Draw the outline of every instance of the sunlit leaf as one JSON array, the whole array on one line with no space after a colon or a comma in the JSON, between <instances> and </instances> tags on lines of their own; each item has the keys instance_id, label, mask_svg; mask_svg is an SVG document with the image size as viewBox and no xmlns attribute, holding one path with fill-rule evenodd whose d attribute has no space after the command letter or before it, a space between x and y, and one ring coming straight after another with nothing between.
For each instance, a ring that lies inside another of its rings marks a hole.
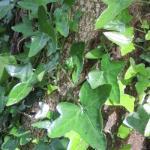
<instances>
[{"instance_id":1,"label":"sunlit leaf","mask_svg":"<svg viewBox=\"0 0 150 150\"><path fill-rule=\"evenodd\" d=\"M61 103L57 106L57 110L62 115L52 123L51 126L49 133L49 136L52 138L64 136L68 132L73 130L79 134L83 140L84 140L94 148L98 149L99 150L105 150L106 148L106 143L105 138L102 132L103 125L101 113L100 115L99 110L102 106L108 97L110 92L110 86L108 85L103 85L96 89L91 89L88 83L84 83L80 91L80 98L81 104L80 106L70 103L67 102Z\"/></svg>"},{"instance_id":2,"label":"sunlit leaf","mask_svg":"<svg viewBox=\"0 0 150 150\"><path fill-rule=\"evenodd\" d=\"M67 150L87 150L88 146L88 144L81 138L79 134L73 131L71 131L64 136L67 137L71 140L70 141L68 145Z\"/></svg>"},{"instance_id":3,"label":"sunlit leaf","mask_svg":"<svg viewBox=\"0 0 150 150\"><path fill-rule=\"evenodd\" d=\"M104 32L104 35L110 40L114 43L120 46L121 49L120 50L122 55L126 55L127 53L132 52L135 48L134 49L134 44L132 43L133 37L132 32L129 28L128 31L126 28L124 32Z\"/></svg>"},{"instance_id":4,"label":"sunlit leaf","mask_svg":"<svg viewBox=\"0 0 150 150\"><path fill-rule=\"evenodd\" d=\"M133 0L112 0L114 1L110 0L103 0L105 4L106 3L108 6L108 8L104 11L103 12L97 20L96 23L96 29L102 28L103 27L109 23L118 15L125 9L130 5L132 4Z\"/></svg>"},{"instance_id":5,"label":"sunlit leaf","mask_svg":"<svg viewBox=\"0 0 150 150\"><path fill-rule=\"evenodd\" d=\"M118 130L117 136L123 139L127 138L131 130L131 129L123 125L121 125Z\"/></svg>"},{"instance_id":6,"label":"sunlit leaf","mask_svg":"<svg viewBox=\"0 0 150 150\"><path fill-rule=\"evenodd\" d=\"M94 70L90 72L89 72L87 81L88 81L90 85L92 88L93 89L94 89L101 85L106 84L106 82L104 76L104 72L99 70Z\"/></svg>"}]
</instances>

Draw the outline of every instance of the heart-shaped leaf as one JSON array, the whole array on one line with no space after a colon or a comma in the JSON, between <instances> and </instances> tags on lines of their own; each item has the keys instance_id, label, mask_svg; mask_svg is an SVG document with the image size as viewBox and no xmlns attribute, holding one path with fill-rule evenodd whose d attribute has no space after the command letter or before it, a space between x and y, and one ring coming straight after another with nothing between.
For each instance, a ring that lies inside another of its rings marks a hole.
<instances>
[{"instance_id":1,"label":"heart-shaped leaf","mask_svg":"<svg viewBox=\"0 0 150 150\"><path fill-rule=\"evenodd\" d=\"M67 10L66 10L62 8L57 8L54 13L55 18L56 22L56 28L60 33L62 35L65 37L67 37L69 33L69 21L68 14Z\"/></svg>"},{"instance_id":2,"label":"heart-shaped leaf","mask_svg":"<svg viewBox=\"0 0 150 150\"><path fill-rule=\"evenodd\" d=\"M39 34L38 34L32 37L31 40L32 40L29 53L29 57L33 57L34 56L42 50L47 43L49 39L49 38L46 34L42 33L41 33Z\"/></svg>"},{"instance_id":3,"label":"heart-shaped leaf","mask_svg":"<svg viewBox=\"0 0 150 150\"><path fill-rule=\"evenodd\" d=\"M17 66L13 65L7 65L6 68L7 72L11 75L10 76L18 78L23 82L27 81L33 73L31 64L26 64L28 65L20 66L22 65Z\"/></svg>"}]
</instances>

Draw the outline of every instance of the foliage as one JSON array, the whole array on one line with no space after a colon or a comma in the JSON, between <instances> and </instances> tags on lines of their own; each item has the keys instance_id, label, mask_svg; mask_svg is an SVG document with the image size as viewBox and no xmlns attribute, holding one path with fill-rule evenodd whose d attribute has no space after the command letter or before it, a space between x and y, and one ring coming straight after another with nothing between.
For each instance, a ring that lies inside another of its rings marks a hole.
<instances>
[{"instance_id":1,"label":"foliage","mask_svg":"<svg viewBox=\"0 0 150 150\"><path fill-rule=\"evenodd\" d=\"M103 120L103 111L104 105L117 108L125 107L126 114L121 116L122 120L117 135L119 138L126 139L130 133L134 130L138 131L146 137L150 137L150 103L149 99L150 75L150 69L149 65L150 61L150 48L148 44L150 37L150 26L148 21L140 19L140 29L137 29L131 22L133 18L130 14L128 9L131 4L135 5L133 0L102 0L108 6L96 20L95 28L101 32L101 43L89 50L83 41L74 41L69 50L64 48L65 43L69 37L78 32L78 26L81 15L80 10L72 15L72 9L76 0L12 0L1 0L0 3L0 136L0 149L5 150L18 150L30 146L35 150L47 150L51 149L60 150L85 150L91 148L99 150L106 150L108 140L104 129L105 123ZM67 84L65 78L70 81L71 87L63 98L59 96L61 102L57 105L57 111L50 111L51 101L45 98L60 91L60 81L63 77L63 84ZM110 53L114 48L118 50L120 54L119 58L113 58ZM35 104L38 104L38 111L33 115L31 110ZM131 149L131 145L123 145L121 149ZM36 136L33 129L43 134ZM142 35L134 33L142 30ZM139 55L138 50L141 48L142 50ZM27 121L29 126L24 125Z\"/></svg>"}]
</instances>

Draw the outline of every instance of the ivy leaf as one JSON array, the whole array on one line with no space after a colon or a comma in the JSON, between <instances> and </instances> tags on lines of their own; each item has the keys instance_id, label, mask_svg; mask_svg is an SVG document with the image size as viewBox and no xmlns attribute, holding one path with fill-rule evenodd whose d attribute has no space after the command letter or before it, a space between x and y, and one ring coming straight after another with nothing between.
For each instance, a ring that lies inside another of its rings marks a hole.
<instances>
[{"instance_id":1,"label":"ivy leaf","mask_svg":"<svg viewBox=\"0 0 150 150\"><path fill-rule=\"evenodd\" d=\"M79 134L73 131L71 131L64 136L67 137L71 140L70 141L68 145L67 150L87 150L88 146L88 144L81 138Z\"/></svg>"},{"instance_id":2,"label":"ivy leaf","mask_svg":"<svg viewBox=\"0 0 150 150\"><path fill-rule=\"evenodd\" d=\"M113 32L115 31L111 32L104 32L104 35L110 40L114 43L120 46L122 48L120 49L122 56L123 56L130 52L131 52L135 49L134 45L132 41L133 41L133 36L134 38L133 34L133 30L132 28L128 28L127 30L126 28L124 32Z\"/></svg>"},{"instance_id":3,"label":"ivy leaf","mask_svg":"<svg viewBox=\"0 0 150 150\"><path fill-rule=\"evenodd\" d=\"M137 66L132 58L130 60L130 64L131 64L128 69L126 73L125 74L125 80L127 80L132 79L132 78L137 76L138 81L137 82L135 86L140 100L144 97L142 96L145 95L145 91L150 85L150 67L145 67L145 64L141 63L142 64L137 64Z\"/></svg>"},{"instance_id":4,"label":"ivy leaf","mask_svg":"<svg viewBox=\"0 0 150 150\"><path fill-rule=\"evenodd\" d=\"M140 56L142 59L149 63L150 63L150 52L146 52L141 55Z\"/></svg>"},{"instance_id":5,"label":"ivy leaf","mask_svg":"<svg viewBox=\"0 0 150 150\"><path fill-rule=\"evenodd\" d=\"M101 62L101 69L104 73L104 76L106 83L111 85L112 87L111 94L110 92L110 97L109 97L112 103L119 103L120 101L120 93L119 86L117 78L119 73L120 73L124 66L124 62L120 61L111 61L108 55L104 55Z\"/></svg>"},{"instance_id":6,"label":"ivy leaf","mask_svg":"<svg viewBox=\"0 0 150 150\"><path fill-rule=\"evenodd\" d=\"M66 150L67 144L68 144L68 140L64 139L56 139L52 140L50 144L43 141L41 141L35 146L33 150Z\"/></svg>"},{"instance_id":7,"label":"ivy leaf","mask_svg":"<svg viewBox=\"0 0 150 150\"><path fill-rule=\"evenodd\" d=\"M104 0L102 1L108 5L108 7L100 16L97 20L96 23L96 29L98 29L102 28L109 23L110 23L110 21L114 20L114 18L118 15L125 9L130 5L132 4L133 0L112 0L114 1L110 0Z\"/></svg>"},{"instance_id":8,"label":"ivy leaf","mask_svg":"<svg viewBox=\"0 0 150 150\"><path fill-rule=\"evenodd\" d=\"M18 4L21 8L28 10L32 11L30 12L32 13L28 15L32 18L33 18L37 17L38 9L41 5L45 6L49 3L58 1L56 0L31 0L33 1L29 0L21 0L23 1L19 1Z\"/></svg>"},{"instance_id":9,"label":"ivy leaf","mask_svg":"<svg viewBox=\"0 0 150 150\"><path fill-rule=\"evenodd\" d=\"M32 88L27 82L21 82L23 83L19 83L13 87L8 96L8 100L6 106L10 106L19 102L24 98L31 92Z\"/></svg>"},{"instance_id":10,"label":"ivy leaf","mask_svg":"<svg viewBox=\"0 0 150 150\"><path fill-rule=\"evenodd\" d=\"M14 56L12 56L5 54L7 55L0 55L0 83L5 77L6 79L5 72L5 66L9 64L16 64L16 61Z\"/></svg>"},{"instance_id":11,"label":"ivy leaf","mask_svg":"<svg viewBox=\"0 0 150 150\"><path fill-rule=\"evenodd\" d=\"M13 135L13 136L18 138L20 143L20 145L24 145L31 141L32 137L31 139L31 133L28 129L28 131L25 131L23 128L19 127L20 128L13 127L9 133L9 134Z\"/></svg>"},{"instance_id":12,"label":"ivy leaf","mask_svg":"<svg viewBox=\"0 0 150 150\"><path fill-rule=\"evenodd\" d=\"M101 85L106 84L106 82L104 78L104 72L99 70L94 70L90 72L89 72L87 81L88 81L92 89L94 89L100 86Z\"/></svg>"},{"instance_id":13,"label":"ivy leaf","mask_svg":"<svg viewBox=\"0 0 150 150\"><path fill-rule=\"evenodd\" d=\"M128 112L133 112L134 110L135 97L131 96L127 94L126 95L124 91L125 87L119 80L120 97L120 102L117 104L114 105L119 106L124 106L122 107L126 108L126 110L130 111ZM109 101L107 101L106 103L107 105L111 105L113 104Z\"/></svg>"},{"instance_id":14,"label":"ivy leaf","mask_svg":"<svg viewBox=\"0 0 150 150\"><path fill-rule=\"evenodd\" d=\"M138 81L135 86L140 99L141 101L142 99L145 94L145 90L149 87L150 87L150 69L149 67L149 72L148 76L144 75L146 76L139 75L137 76L138 80Z\"/></svg>"},{"instance_id":15,"label":"ivy leaf","mask_svg":"<svg viewBox=\"0 0 150 150\"><path fill-rule=\"evenodd\" d=\"M32 22L27 18L23 18L23 22L18 24L14 26L12 26L12 30L16 31L14 32L18 32L22 33L25 38L33 35L34 34L33 31L32 26Z\"/></svg>"},{"instance_id":16,"label":"ivy leaf","mask_svg":"<svg viewBox=\"0 0 150 150\"><path fill-rule=\"evenodd\" d=\"M131 96L127 94L126 95L124 91L125 87L121 82L119 82L120 94L120 104L118 104L126 108L126 110L130 111L128 112L133 112L134 111L134 107L135 97Z\"/></svg>"},{"instance_id":17,"label":"ivy leaf","mask_svg":"<svg viewBox=\"0 0 150 150\"><path fill-rule=\"evenodd\" d=\"M4 142L1 147L2 149L3 150L11 150L9 149L13 150L16 150L18 148L19 144L19 143L18 139L8 136L6 136L4 140Z\"/></svg>"},{"instance_id":18,"label":"ivy leaf","mask_svg":"<svg viewBox=\"0 0 150 150\"><path fill-rule=\"evenodd\" d=\"M31 43L30 50L28 55L29 57L33 57L34 56L42 50L46 45L49 39L49 38L46 34L42 33L40 33L36 35L31 38Z\"/></svg>"},{"instance_id":19,"label":"ivy leaf","mask_svg":"<svg viewBox=\"0 0 150 150\"><path fill-rule=\"evenodd\" d=\"M102 57L104 54L104 52L103 52L101 47L98 47L88 52L85 56L85 58L90 59L97 59L102 58Z\"/></svg>"},{"instance_id":20,"label":"ivy leaf","mask_svg":"<svg viewBox=\"0 0 150 150\"><path fill-rule=\"evenodd\" d=\"M62 8L57 8L54 13L56 26L57 31L59 31L61 35L64 35L62 36L67 37L69 33L69 19L67 10L66 10Z\"/></svg>"},{"instance_id":21,"label":"ivy leaf","mask_svg":"<svg viewBox=\"0 0 150 150\"><path fill-rule=\"evenodd\" d=\"M56 41L57 43L56 35L53 25L52 20L49 20L47 16L47 12L43 6L40 6L38 10L38 19L39 25L41 32L43 32L47 34L48 34L52 41L53 47L55 47L55 50L57 46Z\"/></svg>"},{"instance_id":22,"label":"ivy leaf","mask_svg":"<svg viewBox=\"0 0 150 150\"><path fill-rule=\"evenodd\" d=\"M142 134L147 137L150 136L150 125L149 127L150 121L150 104L148 103L146 104L142 105L144 106L141 105L138 107L137 112L132 113L128 115L128 117L124 120L124 124L136 130Z\"/></svg>"},{"instance_id":23,"label":"ivy leaf","mask_svg":"<svg viewBox=\"0 0 150 150\"><path fill-rule=\"evenodd\" d=\"M74 43L71 48L70 53L70 54L72 58L74 69L73 73L72 74L72 79L74 83L77 83L79 79L80 73L82 72L83 66L83 53L85 48L85 44L82 42L78 42L80 43Z\"/></svg>"},{"instance_id":24,"label":"ivy leaf","mask_svg":"<svg viewBox=\"0 0 150 150\"><path fill-rule=\"evenodd\" d=\"M57 109L61 116L52 123L51 126L49 133L49 136L52 138L64 136L67 133L72 130L78 133L81 137L86 142L94 148L98 150L105 150L106 148L106 144L105 137L102 132L103 124L102 120L102 116L99 111L106 100L109 96L110 90L111 89L110 85L104 85L96 89L91 89L89 83L85 82L82 87L80 91L79 98L80 96L81 105L79 106L76 105L71 103L65 102L58 104Z\"/></svg>"},{"instance_id":25,"label":"ivy leaf","mask_svg":"<svg viewBox=\"0 0 150 150\"><path fill-rule=\"evenodd\" d=\"M145 36L146 41L147 40L150 40L150 29Z\"/></svg>"},{"instance_id":26,"label":"ivy leaf","mask_svg":"<svg viewBox=\"0 0 150 150\"><path fill-rule=\"evenodd\" d=\"M1 0L0 3L0 19L1 19L7 15L11 10L14 6L15 5L11 4L9 0Z\"/></svg>"},{"instance_id":27,"label":"ivy leaf","mask_svg":"<svg viewBox=\"0 0 150 150\"><path fill-rule=\"evenodd\" d=\"M28 65L20 66L22 65L17 66L13 65L8 65L7 64L6 69L10 76L18 78L23 82L28 80L33 73L31 64L26 64Z\"/></svg>"}]
</instances>

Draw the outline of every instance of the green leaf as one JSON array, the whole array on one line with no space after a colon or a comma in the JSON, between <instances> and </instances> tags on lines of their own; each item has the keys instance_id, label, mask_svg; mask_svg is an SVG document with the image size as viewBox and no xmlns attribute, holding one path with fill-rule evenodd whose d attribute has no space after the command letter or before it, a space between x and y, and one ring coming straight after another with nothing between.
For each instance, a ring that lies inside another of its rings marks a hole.
<instances>
[{"instance_id":1,"label":"green leaf","mask_svg":"<svg viewBox=\"0 0 150 150\"><path fill-rule=\"evenodd\" d=\"M58 86L57 86L50 84L48 85L47 86L47 94L49 95L54 91L58 89Z\"/></svg>"},{"instance_id":2,"label":"green leaf","mask_svg":"<svg viewBox=\"0 0 150 150\"><path fill-rule=\"evenodd\" d=\"M49 38L46 34L42 33L40 33L36 35L31 38L31 42L30 49L28 56L31 57L35 56L35 55L41 51L46 45L49 39Z\"/></svg>"},{"instance_id":3,"label":"green leaf","mask_svg":"<svg viewBox=\"0 0 150 150\"><path fill-rule=\"evenodd\" d=\"M150 52L145 52L147 53L144 53L141 55L140 56L142 59L149 63L150 63Z\"/></svg>"},{"instance_id":4,"label":"green leaf","mask_svg":"<svg viewBox=\"0 0 150 150\"><path fill-rule=\"evenodd\" d=\"M7 64L6 69L10 76L18 78L23 82L27 81L31 76L33 73L31 64L26 64L28 65L20 66L22 65L17 66L13 65L8 65Z\"/></svg>"},{"instance_id":5,"label":"green leaf","mask_svg":"<svg viewBox=\"0 0 150 150\"><path fill-rule=\"evenodd\" d=\"M64 0L64 3L70 6L74 4L75 0Z\"/></svg>"},{"instance_id":6,"label":"green leaf","mask_svg":"<svg viewBox=\"0 0 150 150\"><path fill-rule=\"evenodd\" d=\"M82 42L78 42L80 43L74 43L71 48L70 52L70 56L71 55L74 67L74 70L72 74L72 79L74 83L77 83L79 79L80 73L82 72L83 66L83 53L85 48L85 44Z\"/></svg>"},{"instance_id":7,"label":"green leaf","mask_svg":"<svg viewBox=\"0 0 150 150\"><path fill-rule=\"evenodd\" d=\"M16 150L16 148L17 148L19 144L18 139L13 138L8 136L6 136L4 140L4 142L1 147L2 149L3 150Z\"/></svg>"},{"instance_id":8,"label":"green leaf","mask_svg":"<svg viewBox=\"0 0 150 150\"><path fill-rule=\"evenodd\" d=\"M123 125L121 125L118 130L117 136L123 139L127 138L129 134L131 131L131 129Z\"/></svg>"},{"instance_id":9,"label":"green leaf","mask_svg":"<svg viewBox=\"0 0 150 150\"><path fill-rule=\"evenodd\" d=\"M14 26L12 26L12 28L15 32L19 32L22 33L25 38L28 37L32 36L34 34L33 31L32 26L32 22L27 18L23 18L23 23L20 23Z\"/></svg>"},{"instance_id":10,"label":"green leaf","mask_svg":"<svg viewBox=\"0 0 150 150\"><path fill-rule=\"evenodd\" d=\"M49 133L49 136L52 138L64 136L67 133L72 130L78 133L81 137L84 140L94 148L98 150L105 150L106 148L106 144L105 137L102 132L103 125L101 113L99 111L105 102L109 95L111 87L108 85L104 85L96 89L91 89L89 84L87 82L85 83L84 83L80 91L79 98L80 96L81 105L78 106L74 104L66 102L58 104L57 109L61 116L52 123L51 126Z\"/></svg>"},{"instance_id":11,"label":"green leaf","mask_svg":"<svg viewBox=\"0 0 150 150\"><path fill-rule=\"evenodd\" d=\"M27 82L21 82L23 83L18 83L17 85L13 87L8 96L8 100L6 106L10 106L19 102L23 99L31 92L32 88Z\"/></svg>"},{"instance_id":12,"label":"green leaf","mask_svg":"<svg viewBox=\"0 0 150 150\"><path fill-rule=\"evenodd\" d=\"M25 145L31 141L32 140L31 133L29 132L27 132L21 136L19 140L19 144L21 145Z\"/></svg>"},{"instance_id":13,"label":"green leaf","mask_svg":"<svg viewBox=\"0 0 150 150\"><path fill-rule=\"evenodd\" d=\"M150 86L150 67L145 67L145 64L141 63L142 64L138 64L136 65L133 59L130 59L130 64L131 64L128 69L126 73L125 74L125 80L127 80L131 79L136 76L137 76L138 81L137 82L135 86L138 94L139 96L140 102L141 100L142 99L144 94L145 94L145 90Z\"/></svg>"},{"instance_id":14,"label":"green leaf","mask_svg":"<svg viewBox=\"0 0 150 150\"><path fill-rule=\"evenodd\" d=\"M61 35L64 35L62 36L67 37L69 33L69 18L67 10L61 8L57 8L54 13L56 26L57 31L59 31Z\"/></svg>"},{"instance_id":15,"label":"green leaf","mask_svg":"<svg viewBox=\"0 0 150 150\"><path fill-rule=\"evenodd\" d=\"M135 48L133 43L132 43L134 35L133 37L133 28L126 28L125 31L121 32L104 32L104 35L110 40L114 43L120 46L122 48L120 49L122 56L123 56L129 53L130 52L132 52Z\"/></svg>"},{"instance_id":16,"label":"green leaf","mask_svg":"<svg viewBox=\"0 0 150 150\"><path fill-rule=\"evenodd\" d=\"M81 138L79 134L73 131L71 131L64 136L67 137L71 140L70 141L68 145L67 150L87 150L88 146L88 144Z\"/></svg>"},{"instance_id":17,"label":"green leaf","mask_svg":"<svg viewBox=\"0 0 150 150\"><path fill-rule=\"evenodd\" d=\"M124 93L126 92L123 90L125 90L125 86L120 82L119 82L120 96L120 102L117 104L115 104L117 106L122 106L126 108L126 110L130 111L128 112L133 112L134 110L135 97L132 96ZM114 104L113 104L109 101L107 101L106 104L109 105L114 105Z\"/></svg>"},{"instance_id":18,"label":"green leaf","mask_svg":"<svg viewBox=\"0 0 150 150\"><path fill-rule=\"evenodd\" d=\"M136 130L142 134L147 137L150 136L150 125L149 127L150 121L150 104L146 103L148 104L144 104L143 106L141 105L138 107L137 112L132 113L128 115L126 119L124 120L124 124Z\"/></svg>"},{"instance_id":19,"label":"green leaf","mask_svg":"<svg viewBox=\"0 0 150 150\"><path fill-rule=\"evenodd\" d=\"M112 0L114 1L110 0L103 0L108 6L108 7L100 16L97 20L96 23L96 29L102 28L109 23L110 23L110 21L114 20L114 18L118 15L125 9L132 4L133 0Z\"/></svg>"},{"instance_id":20,"label":"green leaf","mask_svg":"<svg viewBox=\"0 0 150 150\"><path fill-rule=\"evenodd\" d=\"M11 55L3 54L5 55L0 55L0 82L6 77L5 74L5 70L4 70L6 65L11 64L16 64L16 61L14 56L9 56Z\"/></svg>"},{"instance_id":21,"label":"green leaf","mask_svg":"<svg viewBox=\"0 0 150 150\"><path fill-rule=\"evenodd\" d=\"M145 36L146 41L147 40L150 40L150 29Z\"/></svg>"},{"instance_id":22,"label":"green leaf","mask_svg":"<svg viewBox=\"0 0 150 150\"><path fill-rule=\"evenodd\" d=\"M33 18L37 17L38 9L41 5L45 6L49 3L58 1L56 0L31 0L33 1L29 0L21 0L23 1L19 1L18 4L20 7L26 10L30 10L31 14L30 12L29 17Z\"/></svg>"},{"instance_id":23,"label":"green leaf","mask_svg":"<svg viewBox=\"0 0 150 150\"><path fill-rule=\"evenodd\" d=\"M119 74L123 68L124 66L124 62L120 61L111 61L109 56L108 55L104 55L101 62L101 69L104 73L104 76L106 83L111 85L112 87L111 94L110 92L110 97L109 97L111 101L114 105L114 103L119 103L120 101L120 93L119 86L117 78Z\"/></svg>"},{"instance_id":24,"label":"green leaf","mask_svg":"<svg viewBox=\"0 0 150 150\"><path fill-rule=\"evenodd\" d=\"M102 57L104 54L104 52L103 52L101 47L98 47L88 52L85 56L85 58L90 59L98 59L102 58Z\"/></svg>"},{"instance_id":25,"label":"green leaf","mask_svg":"<svg viewBox=\"0 0 150 150\"><path fill-rule=\"evenodd\" d=\"M65 139L56 139L52 140L52 142L50 144L45 142L41 141L37 144L33 150L66 150L67 145L66 147L67 143L68 145L68 141Z\"/></svg>"},{"instance_id":26,"label":"green leaf","mask_svg":"<svg viewBox=\"0 0 150 150\"><path fill-rule=\"evenodd\" d=\"M13 135L13 136L18 138L20 143L20 145L24 145L31 141L32 137L31 139L31 133L28 129L28 131L26 131L21 127L18 128L14 127L10 130L9 134Z\"/></svg>"},{"instance_id":27,"label":"green leaf","mask_svg":"<svg viewBox=\"0 0 150 150\"><path fill-rule=\"evenodd\" d=\"M15 6L12 4L11 4L9 0L1 0L0 3L0 19L4 18L9 12L10 14L11 9Z\"/></svg>"},{"instance_id":28,"label":"green leaf","mask_svg":"<svg viewBox=\"0 0 150 150\"><path fill-rule=\"evenodd\" d=\"M47 14L47 12L43 6L40 6L38 10L38 19L39 25L41 32L43 32L47 34L48 34L52 41L53 47L55 47L56 49L57 45L57 40L55 31L53 25L52 20L48 19Z\"/></svg>"},{"instance_id":29,"label":"green leaf","mask_svg":"<svg viewBox=\"0 0 150 150\"><path fill-rule=\"evenodd\" d=\"M104 72L99 70L94 70L90 72L89 72L87 81L88 81L92 89L94 89L101 85L106 84L106 82L104 78Z\"/></svg>"},{"instance_id":30,"label":"green leaf","mask_svg":"<svg viewBox=\"0 0 150 150\"><path fill-rule=\"evenodd\" d=\"M133 112L134 110L135 97L131 96L127 94L125 94L125 86L120 82L119 81L120 95L120 104L118 104L126 108L126 110L130 111L128 112Z\"/></svg>"}]
</instances>

